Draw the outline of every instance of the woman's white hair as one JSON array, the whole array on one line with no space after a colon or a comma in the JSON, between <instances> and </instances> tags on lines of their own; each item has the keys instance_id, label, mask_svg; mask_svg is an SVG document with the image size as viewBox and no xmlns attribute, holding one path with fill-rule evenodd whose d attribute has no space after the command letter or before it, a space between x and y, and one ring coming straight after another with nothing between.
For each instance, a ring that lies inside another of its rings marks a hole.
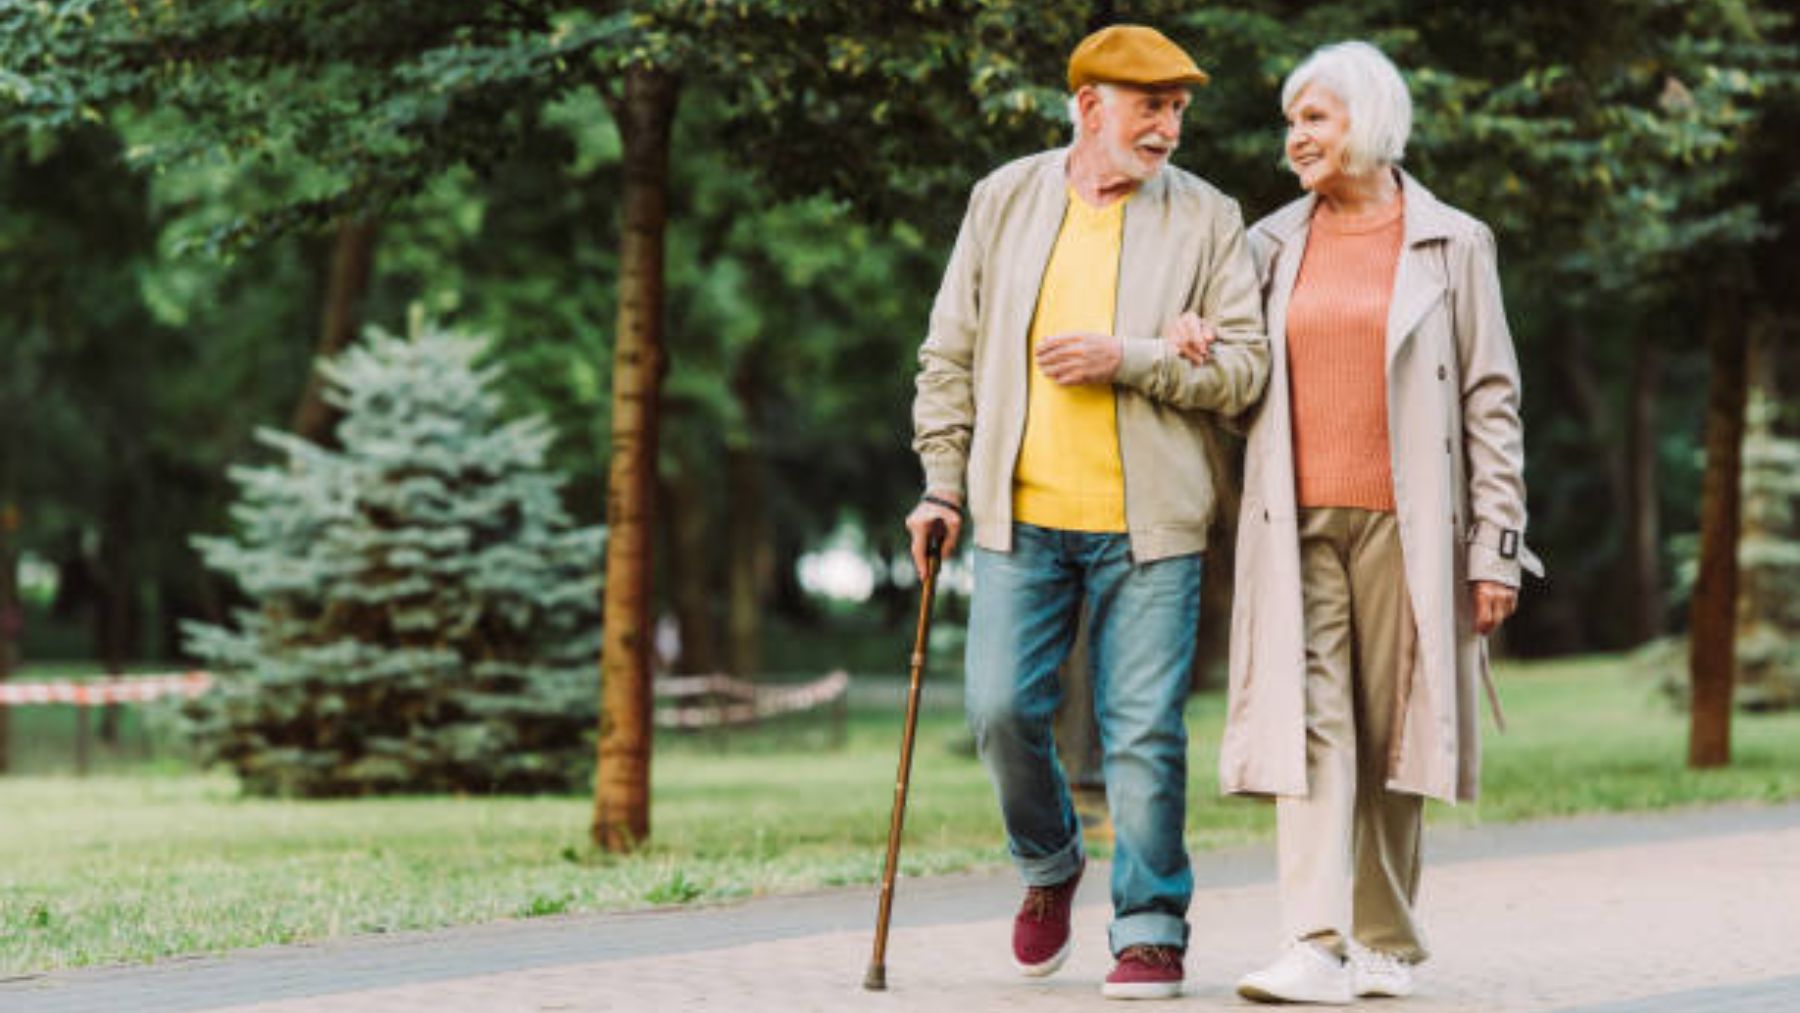
<instances>
[{"instance_id":1,"label":"woman's white hair","mask_svg":"<svg viewBox=\"0 0 1800 1013\"><path fill-rule=\"evenodd\" d=\"M1349 126L1345 142L1345 170L1354 177L1402 160L1412 124L1412 104L1407 87L1396 66L1376 47L1363 41L1350 41L1319 47L1287 77L1281 93L1281 107L1285 113L1305 89L1315 85L1331 92L1348 107Z\"/></svg>"}]
</instances>

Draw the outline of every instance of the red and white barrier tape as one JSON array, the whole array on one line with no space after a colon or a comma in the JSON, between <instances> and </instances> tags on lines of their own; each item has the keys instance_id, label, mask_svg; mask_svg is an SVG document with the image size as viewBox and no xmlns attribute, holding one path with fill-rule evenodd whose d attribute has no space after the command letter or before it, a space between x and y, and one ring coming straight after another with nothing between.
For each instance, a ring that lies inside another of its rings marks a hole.
<instances>
[{"instance_id":1,"label":"red and white barrier tape","mask_svg":"<svg viewBox=\"0 0 1800 1013\"><path fill-rule=\"evenodd\" d=\"M82 681L0 683L0 705L55 704L71 704L77 706L95 706L132 702L146 702L170 696L193 697L201 695L212 689L213 679L210 673L195 671L181 674L143 675Z\"/></svg>"},{"instance_id":2,"label":"red and white barrier tape","mask_svg":"<svg viewBox=\"0 0 1800 1013\"><path fill-rule=\"evenodd\" d=\"M723 676L707 676L660 680L659 695L690 699L710 695L735 701L721 706L691 703L656 710L656 722L666 727L698 727L723 723L738 723L810 709L838 698L848 691L849 674L838 670L812 682L795 686L761 686ZM81 681L31 682L0 682L0 705L66 704L91 706L150 701L173 696L194 698L211 690L215 681L209 673L198 671L178 674L141 675Z\"/></svg>"}]
</instances>

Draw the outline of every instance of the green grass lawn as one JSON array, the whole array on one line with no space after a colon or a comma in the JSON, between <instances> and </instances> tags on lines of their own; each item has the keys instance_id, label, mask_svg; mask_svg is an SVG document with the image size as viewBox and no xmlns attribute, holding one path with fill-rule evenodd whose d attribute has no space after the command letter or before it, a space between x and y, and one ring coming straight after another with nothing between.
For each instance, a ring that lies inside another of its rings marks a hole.
<instances>
[{"instance_id":1,"label":"green grass lawn","mask_svg":"<svg viewBox=\"0 0 1800 1013\"><path fill-rule=\"evenodd\" d=\"M0 972L139 960L269 943L559 913L713 901L876 880L885 839L900 725L897 711L853 714L846 748L831 750L814 734L786 746L765 736L723 751L703 741L665 738L655 761L652 843L628 859L595 854L586 846L587 800L414 798L347 802L245 800L224 776L148 774L0 779ZM1685 721L1619 658L1505 666L1500 676L1513 730L1488 738L1484 800L1477 806L1431 808L1432 821L1465 823L1731 800L1776 801L1800 798L1800 715L1737 717L1735 766L1703 775L1684 770ZM908 874L1000 865L1004 849L990 787L968 749L958 713L928 710L922 723L903 865ZM1224 700L1211 694L1193 701L1190 842L1198 850L1268 837L1272 806L1216 796L1214 764Z\"/></svg>"}]
</instances>

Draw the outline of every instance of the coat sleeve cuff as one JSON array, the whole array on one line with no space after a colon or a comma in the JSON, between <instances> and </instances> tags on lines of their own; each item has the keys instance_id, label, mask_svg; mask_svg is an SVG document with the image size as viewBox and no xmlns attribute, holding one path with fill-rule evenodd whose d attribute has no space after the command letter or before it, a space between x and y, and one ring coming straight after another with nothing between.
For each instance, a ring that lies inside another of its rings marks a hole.
<instances>
[{"instance_id":1,"label":"coat sleeve cuff","mask_svg":"<svg viewBox=\"0 0 1800 1013\"><path fill-rule=\"evenodd\" d=\"M1467 549L1467 574L1470 581L1484 581L1502 584L1514 588L1520 587L1522 580L1522 567L1518 560L1508 560L1501 557L1493 550L1485 546L1471 542Z\"/></svg>"},{"instance_id":2,"label":"coat sleeve cuff","mask_svg":"<svg viewBox=\"0 0 1800 1013\"><path fill-rule=\"evenodd\" d=\"M1467 572L1469 581L1492 581L1516 588L1522 584L1522 572L1528 572L1541 579L1545 571L1540 560L1525 544L1522 531L1504 528L1485 520L1476 523L1469 532L1467 543Z\"/></svg>"},{"instance_id":3,"label":"coat sleeve cuff","mask_svg":"<svg viewBox=\"0 0 1800 1013\"><path fill-rule=\"evenodd\" d=\"M1167 352L1167 344L1159 338L1145 338L1121 337L1121 360L1115 376L1115 382L1141 390L1147 390L1153 383L1159 366Z\"/></svg>"},{"instance_id":4,"label":"coat sleeve cuff","mask_svg":"<svg viewBox=\"0 0 1800 1013\"><path fill-rule=\"evenodd\" d=\"M950 492L966 502L965 487L965 467L963 461L949 458L933 458L923 461L926 491L935 492Z\"/></svg>"}]
</instances>

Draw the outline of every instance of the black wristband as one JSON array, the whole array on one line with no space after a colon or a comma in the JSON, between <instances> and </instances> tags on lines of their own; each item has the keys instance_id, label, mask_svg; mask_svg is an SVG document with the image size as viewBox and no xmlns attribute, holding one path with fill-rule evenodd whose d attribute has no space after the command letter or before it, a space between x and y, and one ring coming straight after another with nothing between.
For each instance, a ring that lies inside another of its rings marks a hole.
<instances>
[{"instance_id":1,"label":"black wristband","mask_svg":"<svg viewBox=\"0 0 1800 1013\"><path fill-rule=\"evenodd\" d=\"M922 501L936 505L960 514L961 512L961 506L957 503L930 493L926 493L921 497Z\"/></svg>"}]
</instances>

